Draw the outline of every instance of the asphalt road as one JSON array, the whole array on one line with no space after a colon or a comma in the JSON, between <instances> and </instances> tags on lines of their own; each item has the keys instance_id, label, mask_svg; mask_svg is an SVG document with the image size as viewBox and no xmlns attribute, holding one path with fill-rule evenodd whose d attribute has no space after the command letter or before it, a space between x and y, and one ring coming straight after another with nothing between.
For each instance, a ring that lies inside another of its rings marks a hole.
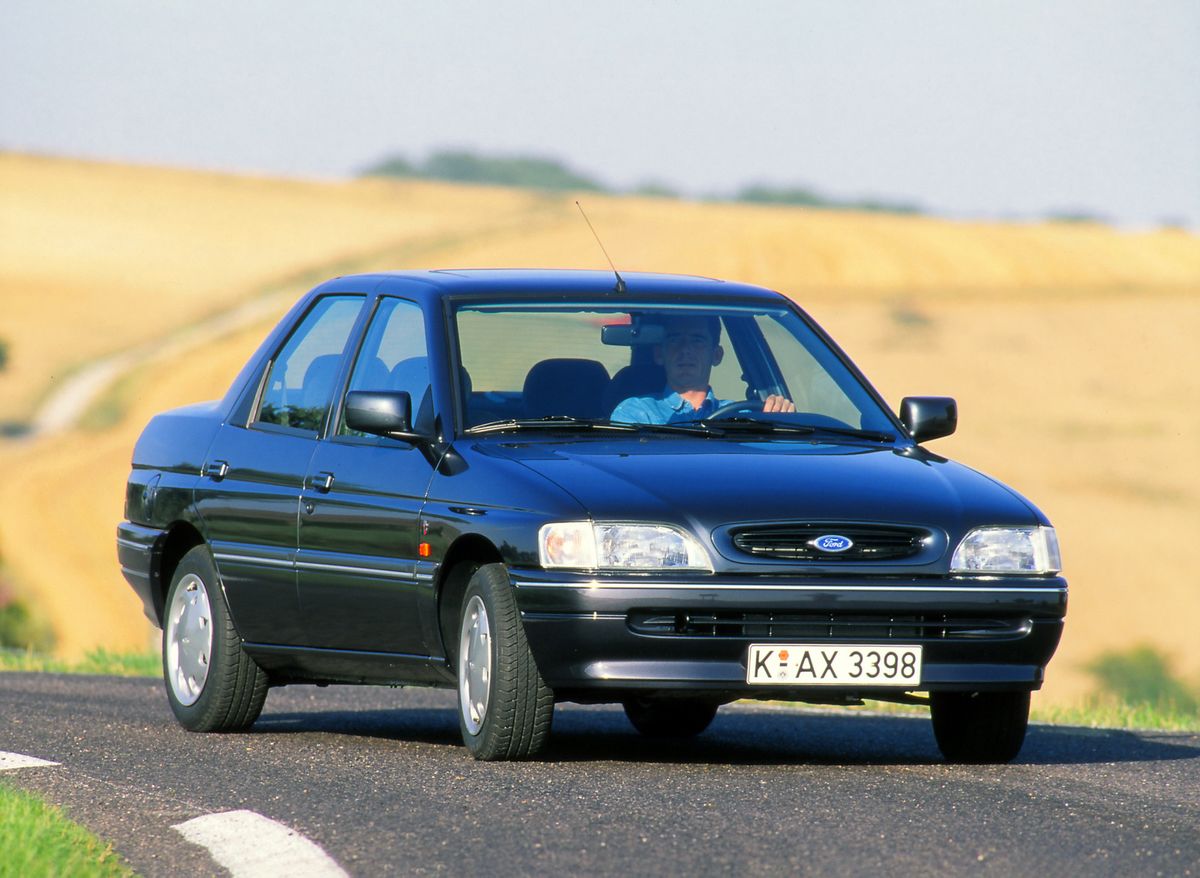
<instances>
[{"instance_id":1,"label":"asphalt road","mask_svg":"<svg viewBox=\"0 0 1200 878\"><path fill-rule=\"evenodd\" d=\"M558 706L550 751L537 763L476 764L459 743L452 693L414 689L292 687L271 691L261 720L245 735L197 735L175 725L158 681L0 672L0 749L62 764L0 773L0 782L24 787L68 808L72 816L110 840L138 871L150 876L221 873L208 853L169 827L210 812L249 808L306 835L352 875L423 874L769 874L1200 875L1200 736L1033 726L1018 762L1007 766L948 766L941 762L926 719L724 707L710 730L692 742L657 742L638 737L618 709Z\"/></svg>"}]
</instances>

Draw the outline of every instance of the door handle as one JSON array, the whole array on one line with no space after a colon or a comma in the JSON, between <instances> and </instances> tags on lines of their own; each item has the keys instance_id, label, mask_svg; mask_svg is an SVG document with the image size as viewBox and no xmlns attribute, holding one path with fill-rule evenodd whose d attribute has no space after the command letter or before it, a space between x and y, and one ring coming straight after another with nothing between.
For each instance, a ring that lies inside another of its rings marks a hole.
<instances>
[{"instance_id":1,"label":"door handle","mask_svg":"<svg viewBox=\"0 0 1200 878\"><path fill-rule=\"evenodd\" d=\"M333 472L323 471L312 477L311 482L311 486L322 493L326 493L330 491L333 485L335 478Z\"/></svg>"},{"instance_id":2,"label":"door handle","mask_svg":"<svg viewBox=\"0 0 1200 878\"><path fill-rule=\"evenodd\" d=\"M207 477L209 477L216 481L219 481L226 477L229 471L229 465L227 461L223 460L215 460L208 463L204 468L203 474Z\"/></svg>"}]
</instances>

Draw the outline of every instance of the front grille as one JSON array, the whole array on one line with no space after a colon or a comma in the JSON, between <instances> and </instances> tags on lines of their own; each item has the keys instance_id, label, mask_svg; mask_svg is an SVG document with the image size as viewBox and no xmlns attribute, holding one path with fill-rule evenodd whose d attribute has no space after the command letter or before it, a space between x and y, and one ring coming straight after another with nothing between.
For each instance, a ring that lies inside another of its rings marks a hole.
<instances>
[{"instance_id":1,"label":"front grille","mask_svg":"<svg viewBox=\"0 0 1200 878\"><path fill-rule=\"evenodd\" d=\"M873 641L902 640L909 642L940 640L1008 640L1023 637L1032 629L1032 621L1026 617L1012 618L957 617L940 614L910 615L884 615L774 612L648 611L630 611L626 623L634 633L655 636L667 636L830 641L865 640Z\"/></svg>"},{"instance_id":2,"label":"front grille","mask_svg":"<svg viewBox=\"0 0 1200 878\"><path fill-rule=\"evenodd\" d=\"M814 523L793 523L789 524L745 526L733 529L730 534L734 547L744 553L757 557L787 560L831 562L865 562L903 559L916 555L932 536L928 531L917 528L883 525L858 525ZM814 544L820 537L835 535L849 539L853 544L848 550L837 552L821 551Z\"/></svg>"}]
</instances>

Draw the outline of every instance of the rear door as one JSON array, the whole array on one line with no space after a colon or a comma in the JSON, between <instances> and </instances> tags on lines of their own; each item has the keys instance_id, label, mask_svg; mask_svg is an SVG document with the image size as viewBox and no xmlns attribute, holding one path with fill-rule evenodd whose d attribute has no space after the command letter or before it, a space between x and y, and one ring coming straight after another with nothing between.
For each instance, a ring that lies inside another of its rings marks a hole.
<instances>
[{"instance_id":1,"label":"rear door","mask_svg":"<svg viewBox=\"0 0 1200 878\"><path fill-rule=\"evenodd\" d=\"M195 498L238 632L246 641L259 643L302 644L295 561L300 494L332 397L344 354L365 297L358 295L331 295L318 298L272 358L260 396L248 424L224 424L212 445Z\"/></svg>"}]
</instances>

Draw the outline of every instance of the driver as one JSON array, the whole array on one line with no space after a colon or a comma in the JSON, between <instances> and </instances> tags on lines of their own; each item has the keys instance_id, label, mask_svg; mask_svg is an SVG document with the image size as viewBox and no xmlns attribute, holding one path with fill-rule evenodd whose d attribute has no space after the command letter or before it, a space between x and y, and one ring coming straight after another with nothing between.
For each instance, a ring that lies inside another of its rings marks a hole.
<instances>
[{"instance_id":1,"label":"driver","mask_svg":"<svg viewBox=\"0 0 1200 878\"><path fill-rule=\"evenodd\" d=\"M721 321L716 316L680 315L665 319L663 342L654 348L654 361L665 368L667 385L658 395L628 398L617 405L609 419L616 422L656 424L701 420L729 402L715 397L709 384L711 369L722 361L724 352L720 344ZM784 396L771 394L764 400L762 411L767 412L792 412L796 410L794 403Z\"/></svg>"}]
</instances>

